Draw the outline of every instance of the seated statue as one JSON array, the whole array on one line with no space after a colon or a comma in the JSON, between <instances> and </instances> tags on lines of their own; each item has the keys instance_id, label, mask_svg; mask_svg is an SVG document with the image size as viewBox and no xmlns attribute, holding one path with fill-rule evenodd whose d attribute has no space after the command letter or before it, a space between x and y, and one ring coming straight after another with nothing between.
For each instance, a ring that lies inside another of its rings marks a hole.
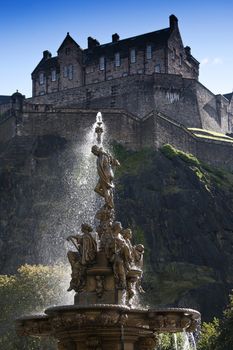
<instances>
[{"instance_id":1,"label":"seated statue","mask_svg":"<svg viewBox=\"0 0 233 350\"><path fill-rule=\"evenodd\" d=\"M85 286L85 276L86 268L94 263L96 258L97 252L97 242L96 238L91 233L93 230L91 226L84 223L81 227L82 235L70 236L66 239L72 242L78 250L76 252L72 251L68 251L67 256L69 261L71 265L72 272L71 277L72 277L68 291L74 290L79 293Z\"/></svg>"},{"instance_id":2,"label":"seated statue","mask_svg":"<svg viewBox=\"0 0 233 350\"><path fill-rule=\"evenodd\" d=\"M126 229L122 230L122 234L129 248L132 257L132 261L131 268L133 269L137 269L141 271L141 274L139 275L135 284L136 290L137 290L141 293L145 293L141 285L142 271L143 267L143 263L144 245L140 244L133 246L131 242L132 236L132 230L129 228ZM129 299L133 297L135 293L134 289L133 284L130 279L127 282L127 288L129 296Z\"/></svg>"},{"instance_id":3,"label":"seated statue","mask_svg":"<svg viewBox=\"0 0 233 350\"><path fill-rule=\"evenodd\" d=\"M112 239L108 243L106 247L106 255L108 259L112 264L117 288L120 289L126 289L126 276L131 267L132 260L132 256L129 247L127 243L121 234L122 228L121 223L116 221L112 226Z\"/></svg>"}]
</instances>

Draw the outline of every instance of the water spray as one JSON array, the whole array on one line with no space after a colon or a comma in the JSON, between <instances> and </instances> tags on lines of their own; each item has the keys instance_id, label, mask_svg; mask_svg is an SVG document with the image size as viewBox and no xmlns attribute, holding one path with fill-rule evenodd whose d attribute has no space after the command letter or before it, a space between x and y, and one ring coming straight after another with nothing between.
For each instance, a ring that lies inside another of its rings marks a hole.
<instances>
[{"instance_id":1,"label":"water spray","mask_svg":"<svg viewBox=\"0 0 233 350\"><path fill-rule=\"evenodd\" d=\"M96 116L96 124L97 124L95 128L95 132L97 135L97 143L100 144L102 143L102 138L103 128L102 123L103 125L102 118L102 113L100 112L98 112Z\"/></svg>"}]
</instances>

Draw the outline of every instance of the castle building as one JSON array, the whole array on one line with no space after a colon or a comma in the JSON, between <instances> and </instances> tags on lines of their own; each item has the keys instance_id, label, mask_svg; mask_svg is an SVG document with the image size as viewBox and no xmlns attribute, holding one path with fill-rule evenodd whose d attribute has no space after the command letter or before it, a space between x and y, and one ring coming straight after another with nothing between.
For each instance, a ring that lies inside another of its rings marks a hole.
<instances>
[{"instance_id":1,"label":"castle building","mask_svg":"<svg viewBox=\"0 0 233 350\"><path fill-rule=\"evenodd\" d=\"M39 138L54 135L65 139L69 142L81 142L87 129L92 125L98 111L103 112L104 122L109 131L110 139L118 142L130 149L139 149L143 147L159 148L167 142L184 151L192 153L204 161L233 169L233 139L224 134L233 134L233 93L215 95L199 81L199 62L192 56L190 47L183 45L176 16L172 15L169 18L169 27L149 33L122 40L117 33L113 34L111 43L101 44L95 39L88 37L88 47L83 50L68 33L58 49L57 56L53 57L48 50L43 52L43 57L32 73L32 97L25 99L23 95L16 93L11 96L0 96L0 145L9 142L16 143L15 149L25 148L29 149Z\"/></svg>"},{"instance_id":2,"label":"castle building","mask_svg":"<svg viewBox=\"0 0 233 350\"><path fill-rule=\"evenodd\" d=\"M199 63L191 54L191 50L189 46L184 47L182 41L178 26L178 20L174 15L170 15L170 26L164 29L126 39L120 40L118 33L112 34L112 42L102 45L95 39L88 37L88 48L83 50L68 33L66 37L58 49L56 57L52 57L51 53L47 50L43 52L43 57L32 73L33 89L33 97L64 90L88 85L113 79L135 75L151 75L155 73L166 74L178 74L185 78L198 79L199 71Z\"/></svg>"}]
</instances>

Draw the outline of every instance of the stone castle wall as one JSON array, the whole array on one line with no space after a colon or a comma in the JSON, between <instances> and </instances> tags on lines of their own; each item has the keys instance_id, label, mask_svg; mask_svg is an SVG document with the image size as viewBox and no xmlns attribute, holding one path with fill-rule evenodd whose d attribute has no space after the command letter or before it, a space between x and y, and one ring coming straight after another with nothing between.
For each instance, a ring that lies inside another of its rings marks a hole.
<instances>
[{"instance_id":1,"label":"stone castle wall","mask_svg":"<svg viewBox=\"0 0 233 350\"><path fill-rule=\"evenodd\" d=\"M122 110L112 109L102 110L107 135L110 141L114 141L119 143L129 149L137 150L143 147L148 147L157 149L165 144L169 143L178 149L193 154L205 162L218 166L233 170L233 143L221 141L198 138L188 130L181 124L167 117L160 113L153 112L142 119L136 117ZM55 108L48 110L48 106L44 106L40 105L40 110L36 111L34 109L35 105L31 105L23 112L21 124L17 128L17 135L24 137L35 137L49 135L53 135L61 137L68 141L81 143L85 141L84 137L86 133L96 121L96 115L99 110L86 110L75 108Z\"/></svg>"},{"instance_id":2,"label":"stone castle wall","mask_svg":"<svg viewBox=\"0 0 233 350\"><path fill-rule=\"evenodd\" d=\"M231 121L233 117L232 110L229 109L229 102L223 97L216 96L212 93L196 80L183 78L179 75L165 74L159 74L155 73L154 75L141 75L126 77L82 87L36 97L25 100L29 103L38 104L50 104L56 107L64 107L71 106L86 109L98 109L113 108L122 109L138 117L142 118L155 110L167 115L171 118L188 127L206 128L207 129L220 132L231 132Z\"/></svg>"},{"instance_id":3,"label":"stone castle wall","mask_svg":"<svg viewBox=\"0 0 233 350\"><path fill-rule=\"evenodd\" d=\"M104 118L111 140L119 142L129 149L138 149L145 146L158 148L165 143L169 143L182 150L193 154L216 165L221 164L231 168L231 143L198 139L186 129L192 127L204 128L215 131L224 132L231 131L231 120L233 116L233 107L226 98L220 95L215 96L201 84L195 80L182 78L181 76L169 74L155 74L151 75L137 75L90 85L88 89L84 87L70 89L25 100L20 113L20 105L8 107L1 105L2 115L10 114L1 122L0 133L0 143L4 144L16 134L22 136L58 135L69 140L82 139L85 131L95 122L96 114L99 110L103 112Z\"/></svg>"},{"instance_id":4,"label":"stone castle wall","mask_svg":"<svg viewBox=\"0 0 233 350\"><path fill-rule=\"evenodd\" d=\"M67 109L62 109L46 111L28 111L23 113L22 123L19 132L21 136L33 136L56 135L62 137L71 142L75 141L84 142L84 138L86 133L93 125L96 121L96 115L99 110L85 110L74 108ZM141 124L139 119L135 117L127 115L124 111L118 110L102 110L104 118L105 127L110 140L116 141L122 144L129 149L139 149L141 146Z\"/></svg>"},{"instance_id":5,"label":"stone castle wall","mask_svg":"<svg viewBox=\"0 0 233 350\"><path fill-rule=\"evenodd\" d=\"M222 141L206 139L201 139L197 137L190 132L183 126L174 121L172 121L165 117L160 114L155 116L156 122L155 121L156 133L156 147L159 148L164 144L169 143L176 148L185 152L191 153L204 162L211 164L217 167L225 168L231 171L233 170L233 143Z\"/></svg>"},{"instance_id":6,"label":"stone castle wall","mask_svg":"<svg viewBox=\"0 0 233 350\"><path fill-rule=\"evenodd\" d=\"M0 145L5 143L13 137L14 137L15 133L16 126L16 122L15 118L12 114L12 104L10 103L6 103L8 104L0 104Z\"/></svg>"},{"instance_id":7,"label":"stone castle wall","mask_svg":"<svg viewBox=\"0 0 233 350\"><path fill-rule=\"evenodd\" d=\"M11 116L13 117L6 118L2 121L0 123L0 145L4 145L7 141L11 140L15 135L16 127L16 121L15 117Z\"/></svg>"}]
</instances>

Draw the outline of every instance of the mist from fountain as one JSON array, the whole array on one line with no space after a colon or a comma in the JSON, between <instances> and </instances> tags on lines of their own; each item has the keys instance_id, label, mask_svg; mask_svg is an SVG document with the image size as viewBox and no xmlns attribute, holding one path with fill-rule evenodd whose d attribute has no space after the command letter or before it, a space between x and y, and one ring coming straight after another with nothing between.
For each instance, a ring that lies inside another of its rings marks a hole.
<instances>
[{"instance_id":1,"label":"mist from fountain","mask_svg":"<svg viewBox=\"0 0 233 350\"><path fill-rule=\"evenodd\" d=\"M101 206L101 200L93 190L97 181L97 175L95 167L93 167L94 157L91 151L92 146L97 143L96 134L96 128L101 121L103 130L105 128L102 119L102 115L99 111L96 116L96 122L84 133L82 142L78 141L59 155L59 161L65 170L65 174L63 174L64 189L60 189L63 191L62 200L59 205L50 209L49 218L45 225L50 234L45 234L38 239L38 256L40 261L45 264L61 263L67 267L67 274L65 274L64 279L60 281L58 288L60 288L64 297L63 303L68 304L72 303L74 294L65 292L69 284L70 276L70 266L67 260L66 254L63 252L74 248L71 243L65 239L70 235L74 235L80 232L81 224L85 222L95 227L95 214ZM108 150L108 142L104 142L105 148ZM102 146L102 137L100 142L98 142L99 146Z\"/></svg>"}]
</instances>

